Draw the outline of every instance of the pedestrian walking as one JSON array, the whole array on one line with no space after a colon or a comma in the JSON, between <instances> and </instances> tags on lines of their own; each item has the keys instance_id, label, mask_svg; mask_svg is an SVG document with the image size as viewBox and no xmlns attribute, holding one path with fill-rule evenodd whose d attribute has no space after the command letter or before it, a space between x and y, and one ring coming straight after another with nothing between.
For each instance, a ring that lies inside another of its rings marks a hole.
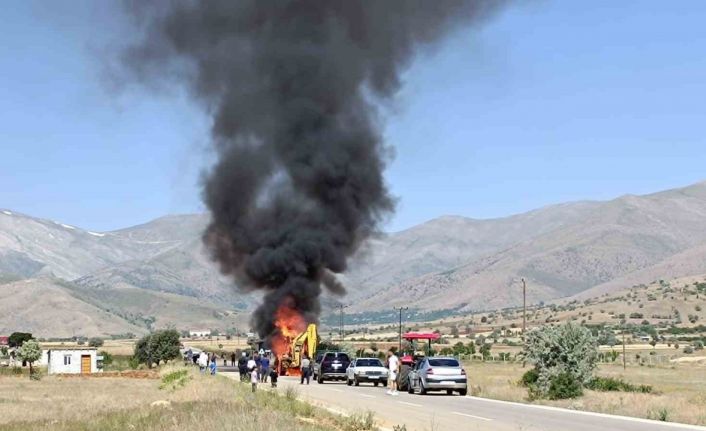
<instances>
[{"instance_id":1,"label":"pedestrian walking","mask_svg":"<svg viewBox=\"0 0 706 431\"><path fill-rule=\"evenodd\" d=\"M261 372L260 374L262 383L267 383L267 379L269 375L270 363L270 361L269 354L265 354L261 361Z\"/></svg>"},{"instance_id":2,"label":"pedestrian walking","mask_svg":"<svg viewBox=\"0 0 706 431\"><path fill-rule=\"evenodd\" d=\"M310 383L310 372L311 362L307 354L306 356L306 353L301 361L300 367L301 373L301 379L300 384L304 384L305 379L308 386Z\"/></svg>"},{"instance_id":3,"label":"pedestrian walking","mask_svg":"<svg viewBox=\"0 0 706 431\"><path fill-rule=\"evenodd\" d=\"M254 358L252 357L247 361L247 365L248 379L252 380L252 375L254 372L257 376L257 364Z\"/></svg>"},{"instance_id":4,"label":"pedestrian walking","mask_svg":"<svg viewBox=\"0 0 706 431\"><path fill-rule=\"evenodd\" d=\"M258 371L256 367L253 367L250 378L252 390L253 393L256 392L257 386L259 379Z\"/></svg>"},{"instance_id":5,"label":"pedestrian walking","mask_svg":"<svg viewBox=\"0 0 706 431\"><path fill-rule=\"evenodd\" d=\"M236 365L236 353L234 350L231 354L231 367L235 367Z\"/></svg>"}]
</instances>

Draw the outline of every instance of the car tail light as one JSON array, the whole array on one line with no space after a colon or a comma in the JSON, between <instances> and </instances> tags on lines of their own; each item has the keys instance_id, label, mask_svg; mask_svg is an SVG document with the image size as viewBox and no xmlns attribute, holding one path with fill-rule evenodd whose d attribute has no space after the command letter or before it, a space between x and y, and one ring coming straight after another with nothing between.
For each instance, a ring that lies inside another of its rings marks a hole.
<instances>
[{"instance_id":1,"label":"car tail light","mask_svg":"<svg viewBox=\"0 0 706 431\"><path fill-rule=\"evenodd\" d=\"M426 372L428 374L434 374L433 369L434 368L428 368Z\"/></svg>"}]
</instances>

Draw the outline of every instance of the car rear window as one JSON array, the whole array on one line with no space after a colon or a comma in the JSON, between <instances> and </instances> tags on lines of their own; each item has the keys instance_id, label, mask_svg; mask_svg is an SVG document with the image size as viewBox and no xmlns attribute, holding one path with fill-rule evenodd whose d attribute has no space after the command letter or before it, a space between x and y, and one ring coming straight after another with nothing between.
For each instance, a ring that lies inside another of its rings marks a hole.
<instances>
[{"instance_id":1,"label":"car rear window","mask_svg":"<svg viewBox=\"0 0 706 431\"><path fill-rule=\"evenodd\" d=\"M459 363L456 359L444 358L440 358L434 359L430 358L429 361L430 366L435 367L460 367Z\"/></svg>"},{"instance_id":2,"label":"car rear window","mask_svg":"<svg viewBox=\"0 0 706 431\"><path fill-rule=\"evenodd\" d=\"M330 362L336 359L340 361L349 361L349 358L347 354L343 353L335 353L331 352L333 353L326 353L324 358L324 362Z\"/></svg>"},{"instance_id":3,"label":"car rear window","mask_svg":"<svg viewBox=\"0 0 706 431\"><path fill-rule=\"evenodd\" d=\"M380 360L374 359L358 359L356 363L356 366L366 366L375 367L373 366L381 367L383 366Z\"/></svg>"}]
</instances>

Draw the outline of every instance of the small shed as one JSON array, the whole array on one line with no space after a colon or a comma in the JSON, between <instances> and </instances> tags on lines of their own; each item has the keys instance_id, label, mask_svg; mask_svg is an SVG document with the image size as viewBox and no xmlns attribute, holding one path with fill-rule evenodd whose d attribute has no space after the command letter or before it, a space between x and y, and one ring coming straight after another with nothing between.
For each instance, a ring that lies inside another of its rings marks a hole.
<instances>
[{"instance_id":1,"label":"small shed","mask_svg":"<svg viewBox=\"0 0 706 431\"><path fill-rule=\"evenodd\" d=\"M102 357L98 355L96 348L82 347L71 348L69 347L61 347L63 348L47 349L47 374L86 374L102 372L102 363Z\"/></svg>"}]
</instances>

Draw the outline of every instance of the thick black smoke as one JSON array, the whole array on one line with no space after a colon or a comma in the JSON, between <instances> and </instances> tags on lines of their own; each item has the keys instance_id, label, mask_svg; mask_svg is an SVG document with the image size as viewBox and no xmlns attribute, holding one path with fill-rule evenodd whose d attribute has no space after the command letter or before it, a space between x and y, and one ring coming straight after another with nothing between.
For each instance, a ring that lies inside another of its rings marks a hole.
<instances>
[{"instance_id":1,"label":"thick black smoke","mask_svg":"<svg viewBox=\"0 0 706 431\"><path fill-rule=\"evenodd\" d=\"M150 77L164 77L186 82L194 95L204 104L213 118L212 138L219 161L206 177L204 199L213 216L204 240L224 273L232 275L241 289L265 289L265 298L252 320L261 337L275 336L274 315L283 303L300 311L309 322L318 320L321 286L343 293L333 274L345 271L347 260L394 207L383 180L386 150L381 137L381 127L375 104L393 96L400 87L400 75L420 46L434 43L450 30L485 16L499 1L443 0L201 0L145 3L141 1L130 5L147 37L126 53L133 70Z\"/></svg>"}]
</instances>

